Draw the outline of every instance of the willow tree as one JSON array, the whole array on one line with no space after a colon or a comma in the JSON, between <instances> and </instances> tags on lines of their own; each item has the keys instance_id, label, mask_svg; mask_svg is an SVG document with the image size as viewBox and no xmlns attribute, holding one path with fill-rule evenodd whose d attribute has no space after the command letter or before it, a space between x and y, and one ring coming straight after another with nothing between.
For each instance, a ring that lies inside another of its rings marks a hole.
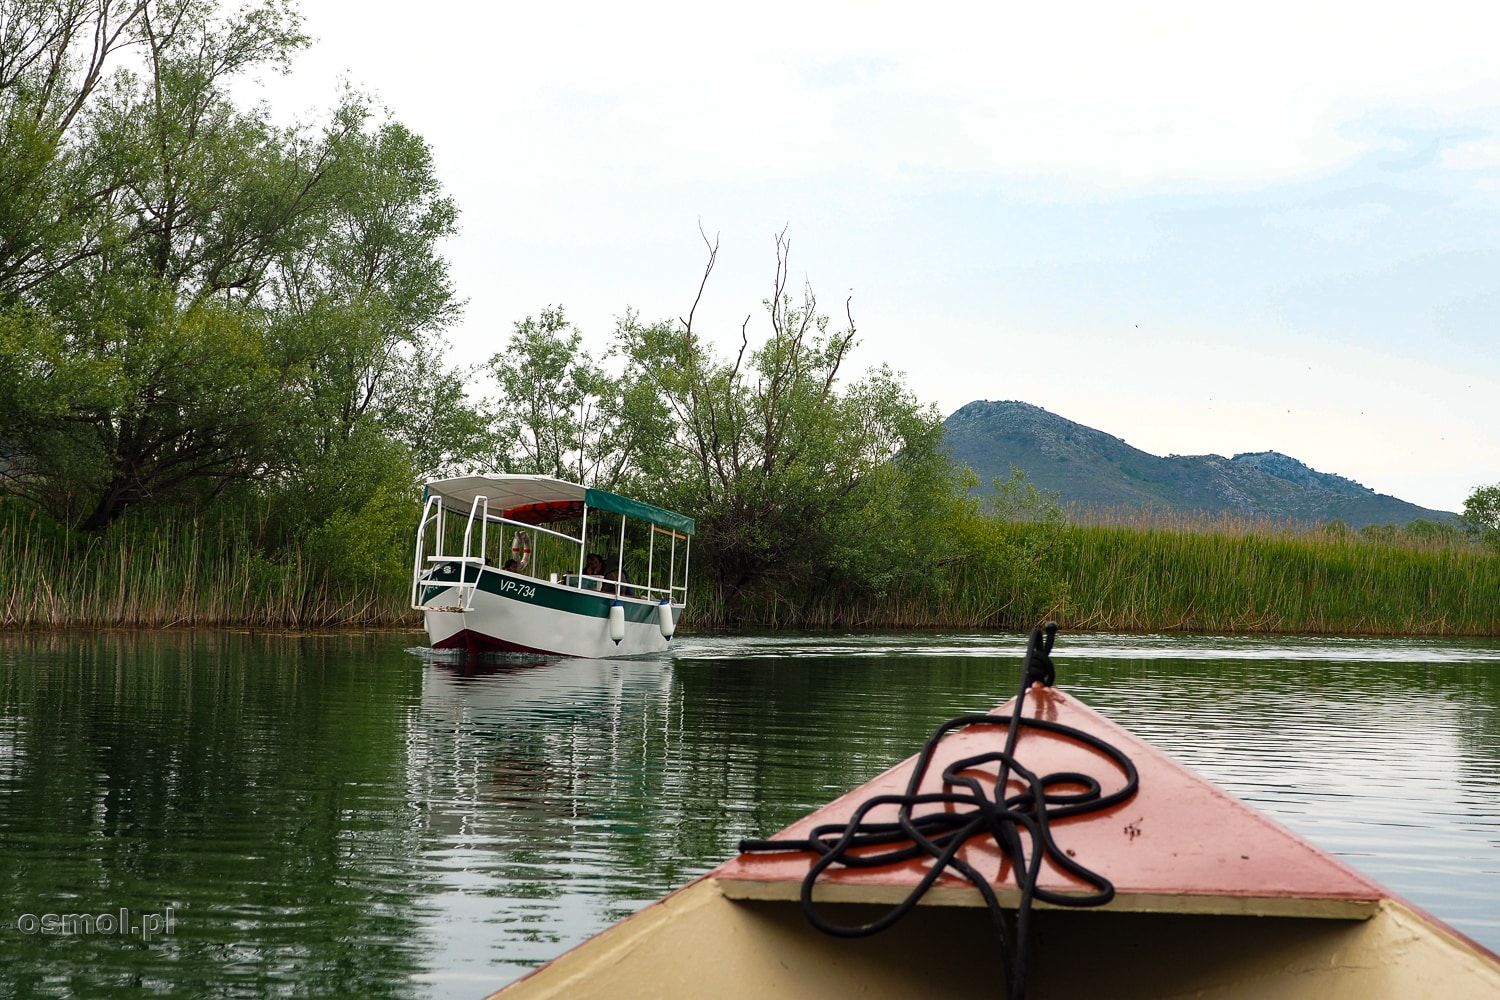
<instances>
[{"instance_id":1,"label":"willow tree","mask_svg":"<svg viewBox=\"0 0 1500 1000\"><path fill-rule=\"evenodd\" d=\"M1500 552L1500 483L1488 486L1476 487L1466 499L1459 520L1461 527L1472 539Z\"/></svg>"},{"instance_id":2,"label":"willow tree","mask_svg":"<svg viewBox=\"0 0 1500 1000\"><path fill-rule=\"evenodd\" d=\"M453 396L455 377L441 365L439 335L457 308L437 243L454 231L456 211L436 182L425 142L374 113L367 98L347 93L320 126L276 124L265 106L242 106L232 96L235 82L254 72L284 69L307 41L295 11L284 0L262 0L226 15L213 0L0 0L0 120L7 155L0 159L0 481L68 521L98 530L136 504L202 503L240 482L287 483L343 456L388 455L385 467L438 465L451 440L417 417L435 394ZM402 374L423 367L430 376L416 384ZM354 481L347 468L329 481Z\"/></svg>"},{"instance_id":3,"label":"willow tree","mask_svg":"<svg viewBox=\"0 0 1500 1000\"><path fill-rule=\"evenodd\" d=\"M733 355L722 355L695 325L696 314L716 262L718 243L705 240L708 258L693 306L680 321L644 324L627 315L618 331L629 358L628 382L651 387L671 416L669 435L639 456L636 474L651 497L698 518L694 570L707 575L730 619L756 588L788 586L802 596L818 586L854 587L876 595L922 561L924 513L953 495L954 485L937 411L918 402L899 375L883 365L850 378L844 370L857 341L850 301L844 303L846 325L836 328L820 309L811 285L804 282L799 298L790 293L789 240L776 236L773 293L763 302L768 328L762 340L752 344L750 316L741 326Z\"/></svg>"},{"instance_id":4,"label":"willow tree","mask_svg":"<svg viewBox=\"0 0 1500 1000\"><path fill-rule=\"evenodd\" d=\"M597 359L584 347L582 333L567 320L562 306L553 306L517 322L505 348L491 357L486 368L499 389L499 398L489 409L490 468L496 471L549 475L611 490L626 488L643 454L671 435L667 415L651 385L621 376L615 363L619 345Z\"/></svg>"}]
</instances>

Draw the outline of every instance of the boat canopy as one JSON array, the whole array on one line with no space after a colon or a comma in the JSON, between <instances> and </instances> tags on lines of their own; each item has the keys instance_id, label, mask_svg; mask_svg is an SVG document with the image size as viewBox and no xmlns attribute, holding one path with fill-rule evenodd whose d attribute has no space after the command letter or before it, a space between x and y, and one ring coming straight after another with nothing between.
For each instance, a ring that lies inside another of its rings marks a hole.
<instances>
[{"instance_id":1,"label":"boat canopy","mask_svg":"<svg viewBox=\"0 0 1500 1000\"><path fill-rule=\"evenodd\" d=\"M587 489L585 500L588 506L621 514L625 516L645 520L655 525L689 535L694 534L695 522L692 518L651 505L602 490Z\"/></svg>"},{"instance_id":2,"label":"boat canopy","mask_svg":"<svg viewBox=\"0 0 1500 1000\"><path fill-rule=\"evenodd\" d=\"M441 497L443 507L456 512L468 513L477 497L486 496L491 510L514 520L537 524L579 516L583 505L647 521L660 527L690 535L694 533L695 523L692 518L603 490L593 489L550 477L537 475L496 475L492 476L471 476L431 481L425 486L424 501L433 496Z\"/></svg>"}]
</instances>

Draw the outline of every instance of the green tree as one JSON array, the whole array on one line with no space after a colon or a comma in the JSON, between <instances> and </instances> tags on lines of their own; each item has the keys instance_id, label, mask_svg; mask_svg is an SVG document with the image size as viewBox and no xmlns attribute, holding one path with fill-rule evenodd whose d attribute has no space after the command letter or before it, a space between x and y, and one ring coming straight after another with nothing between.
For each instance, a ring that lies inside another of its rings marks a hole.
<instances>
[{"instance_id":1,"label":"green tree","mask_svg":"<svg viewBox=\"0 0 1500 1000\"><path fill-rule=\"evenodd\" d=\"M649 494L699 520L694 572L705 573L731 619L754 588L788 583L806 592L810 586L883 588L921 562L919 521L954 488L938 414L915 399L899 376L884 366L844 381L842 371L857 338L851 314L846 329L832 330L808 284L798 302L789 293L789 245L784 233L776 237L776 270L772 296L765 303L771 330L764 341L752 348L747 317L734 358L721 358L692 325L698 302L682 321L645 324L628 315L619 330L630 364L626 381L651 388L671 415L670 433L638 455L638 474ZM719 246L710 242L699 302L713 269Z\"/></svg>"},{"instance_id":2,"label":"green tree","mask_svg":"<svg viewBox=\"0 0 1500 1000\"><path fill-rule=\"evenodd\" d=\"M212 500L238 483L259 482L289 497L352 470L373 453L410 488L413 476L449 466L474 446L480 430L457 374L443 365L441 333L458 309L437 245L455 229L456 208L438 187L426 143L397 123L378 119L367 97L347 93L322 128L275 126L264 107L241 108L232 100L231 85L248 72L282 68L306 42L296 13L282 0L265 0L226 16L213 1L0 0L0 122L21 155L0 167L0 440L0 471L7 488L88 529L102 528L134 504ZM107 57L128 44L140 54L136 65L109 70ZM303 523L328 514L327 505L292 518Z\"/></svg>"},{"instance_id":3,"label":"green tree","mask_svg":"<svg viewBox=\"0 0 1500 1000\"><path fill-rule=\"evenodd\" d=\"M1470 537L1492 548L1500 549L1500 483L1491 486L1477 487L1466 500L1459 518L1461 524Z\"/></svg>"},{"instance_id":4,"label":"green tree","mask_svg":"<svg viewBox=\"0 0 1500 1000\"><path fill-rule=\"evenodd\" d=\"M605 359L597 360L583 348L582 333L567 321L562 306L555 306L518 322L505 348L490 359L487 369L500 388L500 398L489 414L493 449L488 465L498 471L544 474L614 491L634 476L642 453L670 434L666 412L650 386L609 373ZM634 317L628 313L623 327L629 329Z\"/></svg>"},{"instance_id":5,"label":"green tree","mask_svg":"<svg viewBox=\"0 0 1500 1000\"><path fill-rule=\"evenodd\" d=\"M269 479L276 541L308 536L323 565L374 577L398 570L410 524L413 481L453 471L481 449L485 431L475 407L466 398L463 373L445 365L441 335L459 311L438 243L455 232L457 209L436 182L427 143L398 123L376 120L366 100L348 93L323 136L317 211L303 221L300 236L272 261L266 273L264 300L297 366L304 418L303 431L284 453L286 466Z\"/></svg>"},{"instance_id":6,"label":"green tree","mask_svg":"<svg viewBox=\"0 0 1500 1000\"><path fill-rule=\"evenodd\" d=\"M0 0L0 147L5 153L0 159L0 304L12 305L18 296L101 248L105 234L97 224L100 213L125 184L124 176L84 154L77 139L85 110L119 50L141 44L150 5L142 0Z\"/></svg>"},{"instance_id":7,"label":"green tree","mask_svg":"<svg viewBox=\"0 0 1500 1000\"><path fill-rule=\"evenodd\" d=\"M266 276L266 301L284 335L306 361L306 387L320 435L310 443L320 456L348 440L363 421L374 419L406 443L424 472L434 472L471 445L473 409L460 405L462 376L441 366L442 334L460 310L437 244L456 233L457 206L442 191L433 173L430 149L422 139L395 121L376 122L367 99L347 93L318 149L317 210L301 221L299 233L271 263Z\"/></svg>"}]
</instances>

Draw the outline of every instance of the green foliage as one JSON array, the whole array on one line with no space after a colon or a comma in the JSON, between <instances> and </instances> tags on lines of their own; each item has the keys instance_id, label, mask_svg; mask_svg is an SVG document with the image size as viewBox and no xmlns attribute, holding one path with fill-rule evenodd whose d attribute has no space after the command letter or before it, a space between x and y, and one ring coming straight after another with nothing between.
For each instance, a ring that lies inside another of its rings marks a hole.
<instances>
[{"instance_id":1,"label":"green foliage","mask_svg":"<svg viewBox=\"0 0 1500 1000\"><path fill-rule=\"evenodd\" d=\"M1471 538L1493 549L1500 550L1500 484L1476 488L1467 499L1459 519L1464 529Z\"/></svg>"},{"instance_id":2,"label":"green foliage","mask_svg":"<svg viewBox=\"0 0 1500 1000\"><path fill-rule=\"evenodd\" d=\"M0 126L19 154L0 168L0 469L8 490L87 530L100 531L136 505L199 507L253 481L282 496L339 467L350 442L382 436L403 450L408 491L418 475L452 467L474 452L483 428L464 398L461 376L442 365L439 335L458 309L437 244L455 231L456 207L439 189L426 143L398 123L380 120L365 97L346 93L323 127L277 127L264 106L242 108L232 98L234 82L250 72L283 68L306 42L296 13L282 0L264 0L227 15L211 0L168 0L127 6L11 2L0 43ZM136 68L110 68L112 56L126 45L142 54Z\"/></svg>"},{"instance_id":3,"label":"green foliage","mask_svg":"<svg viewBox=\"0 0 1500 1000\"><path fill-rule=\"evenodd\" d=\"M360 427L302 468L279 488L262 490L268 518L258 544L269 552L299 551L310 569L334 585L379 586L381 580L401 580L410 575L412 532L419 509L409 452L372 423Z\"/></svg>"},{"instance_id":4,"label":"green foliage","mask_svg":"<svg viewBox=\"0 0 1500 1000\"><path fill-rule=\"evenodd\" d=\"M911 569L909 559L922 557L909 535L923 521L923 507L941 506L951 489L937 412L918 403L896 374L883 366L847 383L840 374L855 340L854 326L832 331L809 286L798 303L786 292L788 243L778 235L775 292L765 304L771 325L767 338L752 349L746 329L734 358L722 358L692 326L692 312L684 322L644 324L629 314L618 328L628 361L626 381L653 390L670 419L668 433L639 454L636 473L644 491L659 502L697 518L694 567L729 620L736 619L756 588L770 588L758 599L775 601L776 588L811 581L820 588L881 590ZM704 283L711 273L718 246L711 244Z\"/></svg>"},{"instance_id":5,"label":"green foliage","mask_svg":"<svg viewBox=\"0 0 1500 1000\"><path fill-rule=\"evenodd\" d=\"M489 411L492 453L487 464L495 471L544 474L611 490L621 489L647 443L667 437L666 413L647 387L612 374L582 346L582 334L566 320L562 306L545 308L537 319L529 316L517 323L505 349L491 357L487 369L500 388L500 398Z\"/></svg>"},{"instance_id":6,"label":"green foliage","mask_svg":"<svg viewBox=\"0 0 1500 1000\"><path fill-rule=\"evenodd\" d=\"M1437 522L1425 519L1415 519L1404 524L1368 525L1360 529L1360 535L1365 538L1392 545L1409 545L1439 548L1456 546L1462 544L1465 534L1461 527L1450 522Z\"/></svg>"}]
</instances>

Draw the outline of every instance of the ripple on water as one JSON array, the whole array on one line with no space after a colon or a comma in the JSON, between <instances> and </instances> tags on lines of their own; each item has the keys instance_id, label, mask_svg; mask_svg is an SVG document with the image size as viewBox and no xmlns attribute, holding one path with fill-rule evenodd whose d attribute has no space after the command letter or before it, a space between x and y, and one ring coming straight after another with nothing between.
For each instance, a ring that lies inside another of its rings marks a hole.
<instances>
[{"instance_id":1,"label":"ripple on water","mask_svg":"<svg viewBox=\"0 0 1500 1000\"><path fill-rule=\"evenodd\" d=\"M29 942L6 957L36 995L59 996L129 979L192 993L473 997L494 989L720 862L741 837L770 833L915 752L937 721L998 705L1014 693L1025 636L951 632L943 635L682 636L669 656L614 663L539 658L478 663L405 651L402 637L234 638L64 641L57 652L11 654L0 698L0 876L11 900L31 906L175 903L194 932L169 946L125 949L116 942ZM1133 732L1494 949L1500 938L1500 644L1413 640L1064 634L1056 650L1061 685Z\"/></svg>"}]
</instances>

